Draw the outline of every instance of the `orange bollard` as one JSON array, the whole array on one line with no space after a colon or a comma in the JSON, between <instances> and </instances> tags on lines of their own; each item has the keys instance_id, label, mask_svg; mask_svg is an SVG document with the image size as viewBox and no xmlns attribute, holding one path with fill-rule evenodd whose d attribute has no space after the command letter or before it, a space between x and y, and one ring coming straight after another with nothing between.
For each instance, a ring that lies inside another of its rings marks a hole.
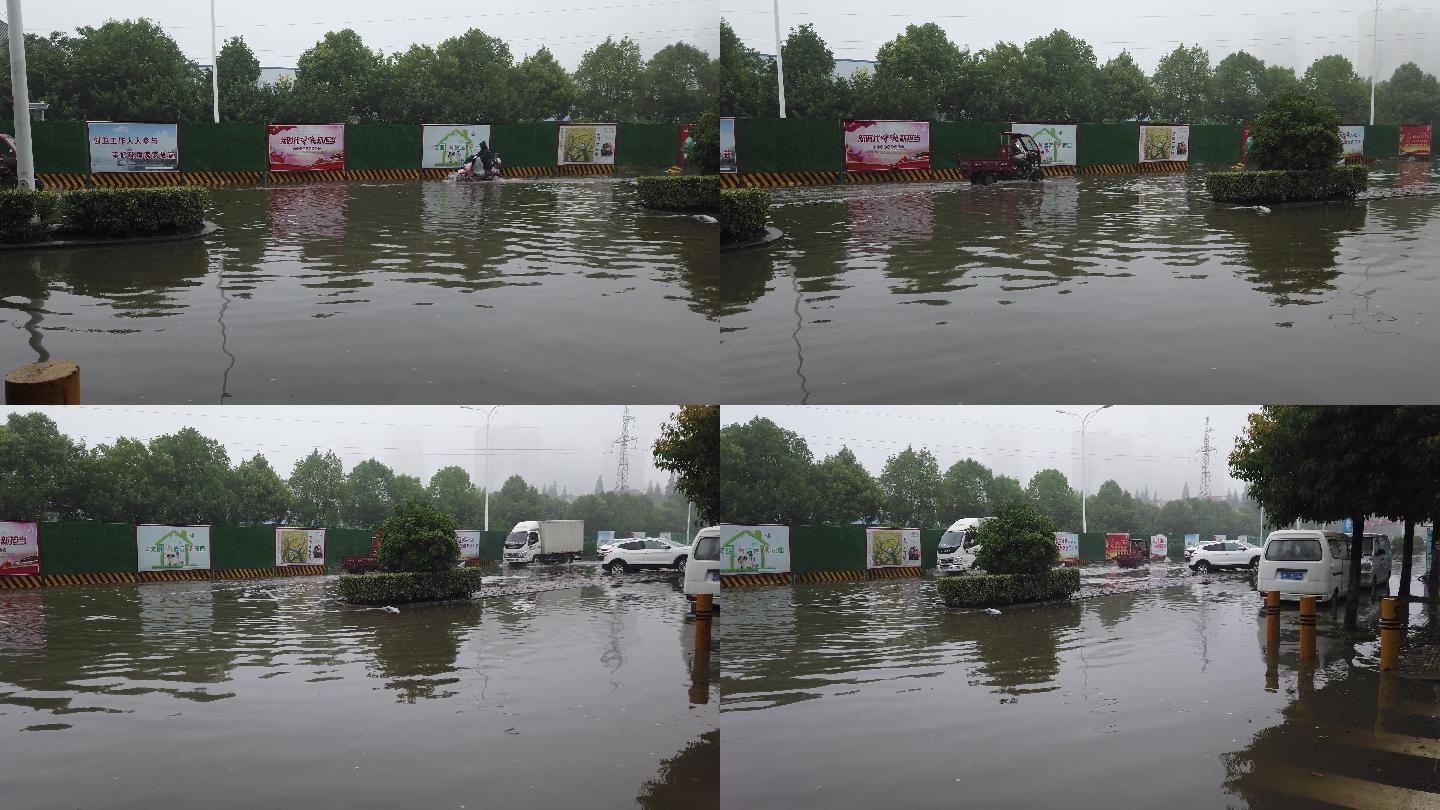
<instances>
[{"instance_id":1,"label":"orange bollard","mask_svg":"<svg viewBox=\"0 0 1440 810\"><path fill-rule=\"evenodd\" d=\"M4 377L5 401L11 405L63 405L80 403L80 368L75 362L62 360L52 360L30 364L12 371Z\"/></svg>"},{"instance_id":2,"label":"orange bollard","mask_svg":"<svg viewBox=\"0 0 1440 810\"><path fill-rule=\"evenodd\" d=\"M1270 591L1266 593L1267 644L1278 644L1280 637L1280 593L1276 591Z\"/></svg>"},{"instance_id":3,"label":"orange bollard","mask_svg":"<svg viewBox=\"0 0 1440 810\"><path fill-rule=\"evenodd\" d=\"M1313 661L1316 655L1316 599L1312 596L1301 597L1299 622L1300 630L1300 651L1301 659L1305 661Z\"/></svg>"},{"instance_id":4,"label":"orange bollard","mask_svg":"<svg viewBox=\"0 0 1440 810\"><path fill-rule=\"evenodd\" d=\"M1398 600L1394 597L1385 597L1381 602L1380 635L1381 646L1380 657L1380 668L1382 672L1392 671L1398 668L1403 629L1398 612Z\"/></svg>"},{"instance_id":5,"label":"orange bollard","mask_svg":"<svg viewBox=\"0 0 1440 810\"><path fill-rule=\"evenodd\" d=\"M699 624L697 620L697 642L692 663L692 679L689 691L689 702L693 705L703 705L708 703L709 695L709 673L711 654L708 632L705 636L705 644L700 644L700 635ZM705 625L711 624L707 619Z\"/></svg>"}]
</instances>

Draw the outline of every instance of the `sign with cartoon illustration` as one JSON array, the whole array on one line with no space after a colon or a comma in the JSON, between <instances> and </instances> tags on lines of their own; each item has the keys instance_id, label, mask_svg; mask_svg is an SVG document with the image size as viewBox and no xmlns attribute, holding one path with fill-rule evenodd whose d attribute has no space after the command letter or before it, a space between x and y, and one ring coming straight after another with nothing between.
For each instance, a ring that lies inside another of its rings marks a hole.
<instances>
[{"instance_id":1,"label":"sign with cartoon illustration","mask_svg":"<svg viewBox=\"0 0 1440 810\"><path fill-rule=\"evenodd\" d=\"M866 529L867 559L869 568L902 567L921 567L921 530L917 528L875 528L871 527Z\"/></svg>"},{"instance_id":2,"label":"sign with cartoon illustration","mask_svg":"<svg viewBox=\"0 0 1440 810\"><path fill-rule=\"evenodd\" d=\"M1041 162L1042 166L1075 166L1077 158L1077 124L1011 123L1011 131L1031 135L1041 149L1042 155Z\"/></svg>"},{"instance_id":3,"label":"sign with cartoon illustration","mask_svg":"<svg viewBox=\"0 0 1440 810\"><path fill-rule=\"evenodd\" d=\"M33 522L12 522L0 521L0 576L15 576L38 575L40 571L40 563L38 539L38 524Z\"/></svg>"},{"instance_id":4,"label":"sign with cartoon illustration","mask_svg":"<svg viewBox=\"0 0 1440 810\"><path fill-rule=\"evenodd\" d=\"M615 161L617 128L615 124L585 124L581 125L559 125L557 165L613 165Z\"/></svg>"},{"instance_id":5,"label":"sign with cartoon illustration","mask_svg":"<svg viewBox=\"0 0 1440 810\"><path fill-rule=\"evenodd\" d=\"M1056 532L1055 537L1060 559L1066 562L1079 562L1079 533Z\"/></svg>"},{"instance_id":6,"label":"sign with cartoon illustration","mask_svg":"<svg viewBox=\"0 0 1440 810\"><path fill-rule=\"evenodd\" d=\"M1189 161L1189 125L1139 125L1139 161L1143 163Z\"/></svg>"},{"instance_id":7,"label":"sign with cartoon illustration","mask_svg":"<svg viewBox=\"0 0 1440 810\"><path fill-rule=\"evenodd\" d=\"M721 574L753 574L786 573L791 572L789 533L789 527L780 525L741 525L721 524L720 529Z\"/></svg>"},{"instance_id":8,"label":"sign with cartoon illustration","mask_svg":"<svg viewBox=\"0 0 1440 810\"><path fill-rule=\"evenodd\" d=\"M479 151L481 142L485 142L492 151L495 145L491 138L491 127L487 124L423 124L422 129L422 168L435 168L458 169L464 164L465 160Z\"/></svg>"},{"instance_id":9,"label":"sign with cartoon illustration","mask_svg":"<svg viewBox=\"0 0 1440 810\"><path fill-rule=\"evenodd\" d=\"M137 571L210 570L210 526L180 526L145 524L136 527L137 552Z\"/></svg>"},{"instance_id":10,"label":"sign with cartoon illustration","mask_svg":"<svg viewBox=\"0 0 1440 810\"><path fill-rule=\"evenodd\" d=\"M602 530L596 532L597 547L602 546L608 543L613 543L615 539L615 531L611 530Z\"/></svg>"},{"instance_id":11,"label":"sign with cartoon illustration","mask_svg":"<svg viewBox=\"0 0 1440 810\"><path fill-rule=\"evenodd\" d=\"M321 565L325 564L325 529L311 529L287 527L283 527L275 529L276 558L276 566Z\"/></svg>"},{"instance_id":12,"label":"sign with cartoon illustration","mask_svg":"<svg viewBox=\"0 0 1440 810\"><path fill-rule=\"evenodd\" d=\"M460 547L459 558L465 560L476 560L480 558L480 543L482 534L481 530L456 530L456 537Z\"/></svg>"}]
</instances>

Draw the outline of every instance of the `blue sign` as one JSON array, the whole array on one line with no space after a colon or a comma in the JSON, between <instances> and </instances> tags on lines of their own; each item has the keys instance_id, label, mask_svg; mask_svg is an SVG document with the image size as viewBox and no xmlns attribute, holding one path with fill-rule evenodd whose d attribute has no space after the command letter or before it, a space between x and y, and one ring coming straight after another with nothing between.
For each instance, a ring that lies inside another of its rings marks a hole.
<instances>
[{"instance_id":1,"label":"blue sign","mask_svg":"<svg viewBox=\"0 0 1440 810\"><path fill-rule=\"evenodd\" d=\"M175 172L179 171L178 148L178 129L176 124L87 122L91 173Z\"/></svg>"},{"instance_id":2,"label":"blue sign","mask_svg":"<svg viewBox=\"0 0 1440 810\"><path fill-rule=\"evenodd\" d=\"M1353 534L1353 522L1351 518L1346 518L1343 522L1343 532L1346 534Z\"/></svg>"}]
</instances>

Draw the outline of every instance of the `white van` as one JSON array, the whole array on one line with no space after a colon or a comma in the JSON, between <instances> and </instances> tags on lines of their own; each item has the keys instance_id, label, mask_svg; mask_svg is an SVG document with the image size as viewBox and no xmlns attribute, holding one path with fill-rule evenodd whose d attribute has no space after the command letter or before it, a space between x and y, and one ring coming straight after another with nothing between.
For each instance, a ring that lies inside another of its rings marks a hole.
<instances>
[{"instance_id":1,"label":"white van","mask_svg":"<svg viewBox=\"0 0 1440 810\"><path fill-rule=\"evenodd\" d=\"M683 590L687 598L692 601L697 594L711 594L712 600L720 594L720 528L716 526L702 528L695 536L691 554L685 565L684 573Z\"/></svg>"},{"instance_id":2,"label":"white van","mask_svg":"<svg viewBox=\"0 0 1440 810\"><path fill-rule=\"evenodd\" d=\"M1283 600L1297 601L1301 596L1315 596L1321 603L1349 596L1349 536L1337 532L1314 530L1280 530L1269 533L1257 574L1257 590L1261 592L1279 591Z\"/></svg>"},{"instance_id":3,"label":"white van","mask_svg":"<svg viewBox=\"0 0 1440 810\"><path fill-rule=\"evenodd\" d=\"M1386 585L1393 574L1393 560L1394 552L1392 539L1386 534L1365 534L1363 538L1360 581L1362 587L1369 588Z\"/></svg>"},{"instance_id":4,"label":"white van","mask_svg":"<svg viewBox=\"0 0 1440 810\"><path fill-rule=\"evenodd\" d=\"M942 536L937 547L937 562L935 572L939 576L964 573L974 569L975 555L978 550L978 541L976 537L976 530L988 517L980 518L963 518L954 522Z\"/></svg>"}]
</instances>

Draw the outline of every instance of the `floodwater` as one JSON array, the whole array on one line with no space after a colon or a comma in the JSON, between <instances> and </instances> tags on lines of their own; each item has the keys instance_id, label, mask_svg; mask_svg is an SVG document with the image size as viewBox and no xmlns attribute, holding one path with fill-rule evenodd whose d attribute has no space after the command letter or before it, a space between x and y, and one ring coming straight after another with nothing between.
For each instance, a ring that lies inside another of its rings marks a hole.
<instances>
[{"instance_id":1,"label":"floodwater","mask_svg":"<svg viewBox=\"0 0 1440 810\"><path fill-rule=\"evenodd\" d=\"M4 370L51 357L79 362L86 402L436 403L478 401L536 404L607 401L666 402L701 400L719 371L715 298L717 228L696 218L642 211L631 183L603 178L467 184L444 182L304 186L213 190L210 215L222 230L203 240L68 250L0 252L0 362Z\"/></svg>"},{"instance_id":2,"label":"floodwater","mask_svg":"<svg viewBox=\"0 0 1440 810\"><path fill-rule=\"evenodd\" d=\"M1304 401L1310 403L1440 401L1440 381L1415 365L1440 351L1440 173L1427 162L1378 162L1370 178L1380 194L1425 193L1355 202L1274 206L1270 212L1212 204L1203 193L1204 170L1168 175L1069 177L977 187L958 183L810 188L772 191L772 220L786 238L766 248L726 253L725 305L720 320L728 402L890 403L1127 401L1157 403Z\"/></svg>"},{"instance_id":3,"label":"floodwater","mask_svg":"<svg viewBox=\"0 0 1440 810\"><path fill-rule=\"evenodd\" d=\"M1261 601L1246 574L1189 575L1180 565L1161 564L1129 573L1105 566L1087 569L1078 601L1003 609L1000 615L943 609L932 579L755 589L734 595L726 602L721 717L724 739L722 806L862 808L1047 807L1086 808L1314 808L1318 789L1345 807L1422 807L1440 803L1440 687L1435 683L1379 678L1374 602L1361 602L1365 639L1347 642L1337 628L1343 616L1321 607L1316 661L1300 664L1296 611L1284 611L1280 648L1269 656ZM1434 620L1417 604L1413 624Z\"/></svg>"},{"instance_id":4,"label":"floodwater","mask_svg":"<svg viewBox=\"0 0 1440 810\"><path fill-rule=\"evenodd\" d=\"M718 657L705 656L694 673L693 626L683 621L689 605L673 584L595 576L587 586L520 597L402 606L399 615L347 606L334 600L334 578L0 591L0 734L5 752L0 784L5 806L19 808L252 808L256 807L451 808L718 808Z\"/></svg>"}]
</instances>

